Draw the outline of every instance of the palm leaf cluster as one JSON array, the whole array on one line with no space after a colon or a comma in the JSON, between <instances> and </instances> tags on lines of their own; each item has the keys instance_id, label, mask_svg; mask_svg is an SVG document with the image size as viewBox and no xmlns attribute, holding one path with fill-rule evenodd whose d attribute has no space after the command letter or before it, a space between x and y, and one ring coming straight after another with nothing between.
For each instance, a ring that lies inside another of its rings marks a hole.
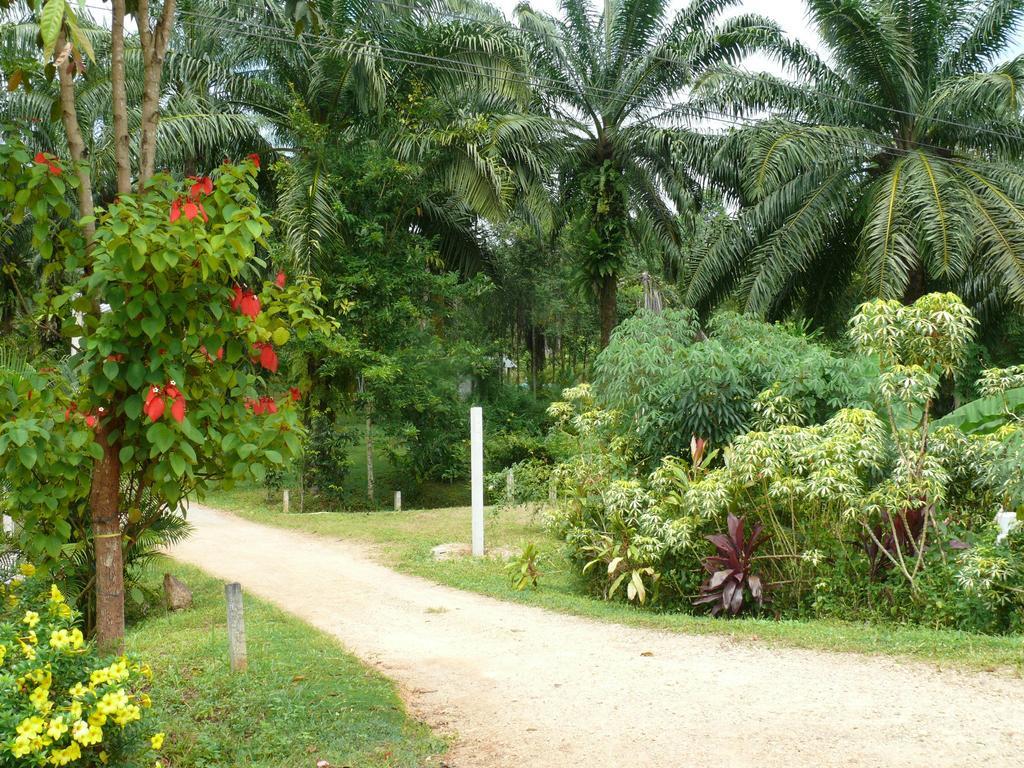
<instances>
[{"instance_id":1,"label":"palm leaf cluster","mask_svg":"<svg viewBox=\"0 0 1024 768\"><path fill-rule=\"evenodd\" d=\"M696 160L712 181L734 198L740 210L724 236L709 244L687 277L687 298L692 305L707 306L734 291L748 311L773 316L801 306L812 314L830 310L844 297L870 295L912 299L933 287L956 290L983 312L1024 301L1024 180L1021 170L1024 139L1018 95L1024 73L1024 56L999 61L1024 15L1022 0L934 0L807 0L809 15L827 49L822 56L789 41L769 48L793 77L747 73L734 66L718 67L701 78L693 107L732 116L743 124L718 140Z\"/></svg>"}]
</instances>

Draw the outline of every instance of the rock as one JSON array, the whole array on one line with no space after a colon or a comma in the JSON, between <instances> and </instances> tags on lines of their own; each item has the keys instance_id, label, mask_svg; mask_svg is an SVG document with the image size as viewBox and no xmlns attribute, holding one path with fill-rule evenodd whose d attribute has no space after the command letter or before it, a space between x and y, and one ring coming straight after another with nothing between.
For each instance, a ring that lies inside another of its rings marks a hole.
<instances>
[{"instance_id":1,"label":"rock","mask_svg":"<svg viewBox=\"0 0 1024 768\"><path fill-rule=\"evenodd\" d=\"M445 561L471 556L472 550L469 544L462 542L455 542L437 545L431 549L434 560ZM484 552L487 557L505 560L510 560L520 556L522 550L517 547L487 547Z\"/></svg>"},{"instance_id":2,"label":"rock","mask_svg":"<svg viewBox=\"0 0 1024 768\"><path fill-rule=\"evenodd\" d=\"M184 610L190 608L193 602L193 594L186 584L169 573L165 573L164 578L164 588L166 603L169 610L173 611Z\"/></svg>"},{"instance_id":3,"label":"rock","mask_svg":"<svg viewBox=\"0 0 1024 768\"><path fill-rule=\"evenodd\" d=\"M431 552L434 559L440 561L445 561L470 556L472 551L470 544L455 542L457 543L447 543L438 545L432 548Z\"/></svg>"}]
</instances>

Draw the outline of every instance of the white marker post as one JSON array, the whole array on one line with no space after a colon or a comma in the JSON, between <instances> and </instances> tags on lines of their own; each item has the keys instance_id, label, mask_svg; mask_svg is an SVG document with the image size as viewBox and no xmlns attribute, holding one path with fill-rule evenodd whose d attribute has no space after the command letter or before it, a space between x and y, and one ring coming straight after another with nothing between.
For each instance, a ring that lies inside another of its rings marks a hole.
<instances>
[{"instance_id":1,"label":"white marker post","mask_svg":"<svg viewBox=\"0 0 1024 768\"><path fill-rule=\"evenodd\" d=\"M483 420L481 407L472 407L470 413L471 449L471 478L472 532L472 556L480 557L484 555L484 520L483 516L484 504L483 477Z\"/></svg>"},{"instance_id":2,"label":"white marker post","mask_svg":"<svg viewBox=\"0 0 1024 768\"><path fill-rule=\"evenodd\" d=\"M393 507L395 512L402 512L402 498L401 491L394 491L394 500Z\"/></svg>"},{"instance_id":3,"label":"white marker post","mask_svg":"<svg viewBox=\"0 0 1024 768\"><path fill-rule=\"evenodd\" d=\"M283 514L290 514L290 498L289 489L285 488L283 491L283 496L282 500L283 508Z\"/></svg>"}]
</instances>

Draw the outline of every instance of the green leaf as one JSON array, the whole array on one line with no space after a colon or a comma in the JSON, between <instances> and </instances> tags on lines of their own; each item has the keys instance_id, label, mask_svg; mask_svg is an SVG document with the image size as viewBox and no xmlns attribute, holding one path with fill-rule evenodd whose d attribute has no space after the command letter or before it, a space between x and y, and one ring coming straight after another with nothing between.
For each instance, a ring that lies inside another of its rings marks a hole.
<instances>
[{"instance_id":1,"label":"green leaf","mask_svg":"<svg viewBox=\"0 0 1024 768\"><path fill-rule=\"evenodd\" d=\"M118 378L119 368L118 364L113 361L105 361L102 368L105 377L110 381L114 381Z\"/></svg>"},{"instance_id":2,"label":"green leaf","mask_svg":"<svg viewBox=\"0 0 1024 768\"><path fill-rule=\"evenodd\" d=\"M35 447L31 445L23 445L18 452L19 459L26 469L31 469L35 466L38 456Z\"/></svg>"},{"instance_id":3,"label":"green leaf","mask_svg":"<svg viewBox=\"0 0 1024 768\"><path fill-rule=\"evenodd\" d=\"M153 339L163 330L165 323L163 316L151 316L143 319L140 324L143 330L151 340Z\"/></svg>"},{"instance_id":4,"label":"green leaf","mask_svg":"<svg viewBox=\"0 0 1024 768\"><path fill-rule=\"evenodd\" d=\"M272 340L274 344L279 347L285 345L290 338L290 333L285 327L279 327L272 333Z\"/></svg>"},{"instance_id":5,"label":"green leaf","mask_svg":"<svg viewBox=\"0 0 1024 768\"><path fill-rule=\"evenodd\" d=\"M66 0L46 0L40 18L40 31L42 39L44 56L48 59L56 54L56 45L62 26L66 9Z\"/></svg>"},{"instance_id":6,"label":"green leaf","mask_svg":"<svg viewBox=\"0 0 1024 768\"><path fill-rule=\"evenodd\" d=\"M174 453L170 455L169 460L173 471L176 477L181 477L185 474L187 467L187 463L184 457L179 453Z\"/></svg>"},{"instance_id":7,"label":"green leaf","mask_svg":"<svg viewBox=\"0 0 1024 768\"><path fill-rule=\"evenodd\" d=\"M134 446L126 445L121 448L119 452L119 461L123 464L129 462L134 455L135 451Z\"/></svg>"},{"instance_id":8,"label":"green leaf","mask_svg":"<svg viewBox=\"0 0 1024 768\"><path fill-rule=\"evenodd\" d=\"M147 430L147 437L152 444L162 453L167 451L175 442L175 434L163 422L156 422Z\"/></svg>"},{"instance_id":9,"label":"green leaf","mask_svg":"<svg viewBox=\"0 0 1024 768\"><path fill-rule=\"evenodd\" d=\"M133 361L128 367L125 376L127 383L134 389L139 389L145 381L146 369L139 361Z\"/></svg>"}]
</instances>

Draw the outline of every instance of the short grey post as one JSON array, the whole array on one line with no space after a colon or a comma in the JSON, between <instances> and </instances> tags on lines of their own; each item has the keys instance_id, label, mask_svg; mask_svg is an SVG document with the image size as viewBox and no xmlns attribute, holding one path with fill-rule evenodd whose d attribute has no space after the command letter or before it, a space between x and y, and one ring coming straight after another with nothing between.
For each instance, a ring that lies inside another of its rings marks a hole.
<instances>
[{"instance_id":1,"label":"short grey post","mask_svg":"<svg viewBox=\"0 0 1024 768\"><path fill-rule=\"evenodd\" d=\"M402 508L402 495L400 490L396 490L394 493L394 511L401 512Z\"/></svg>"},{"instance_id":2,"label":"short grey post","mask_svg":"<svg viewBox=\"0 0 1024 768\"><path fill-rule=\"evenodd\" d=\"M227 625L230 666L233 671L245 671L247 667L247 653L244 622L242 591L239 583L230 583L225 585L225 591L227 602Z\"/></svg>"},{"instance_id":3,"label":"short grey post","mask_svg":"<svg viewBox=\"0 0 1024 768\"><path fill-rule=\"evenodd\" d=\"M283 514L289 514L290 510L290 500L289 491L286 487L283 491Z\"/></svg>"},{"instance_id":4,"label":"short grey post","mask_svg":"<svg viewBox=\"0 0 1024 768\"><path fill-rule=\"evenodd\" d=\"M472 527L472 555L479 557L484 555L484 521L483 514L484 504L483 481L483 430L482 407L471 407L470 417L471 437L471 505Z\"/></svg>"}]
</instances>

